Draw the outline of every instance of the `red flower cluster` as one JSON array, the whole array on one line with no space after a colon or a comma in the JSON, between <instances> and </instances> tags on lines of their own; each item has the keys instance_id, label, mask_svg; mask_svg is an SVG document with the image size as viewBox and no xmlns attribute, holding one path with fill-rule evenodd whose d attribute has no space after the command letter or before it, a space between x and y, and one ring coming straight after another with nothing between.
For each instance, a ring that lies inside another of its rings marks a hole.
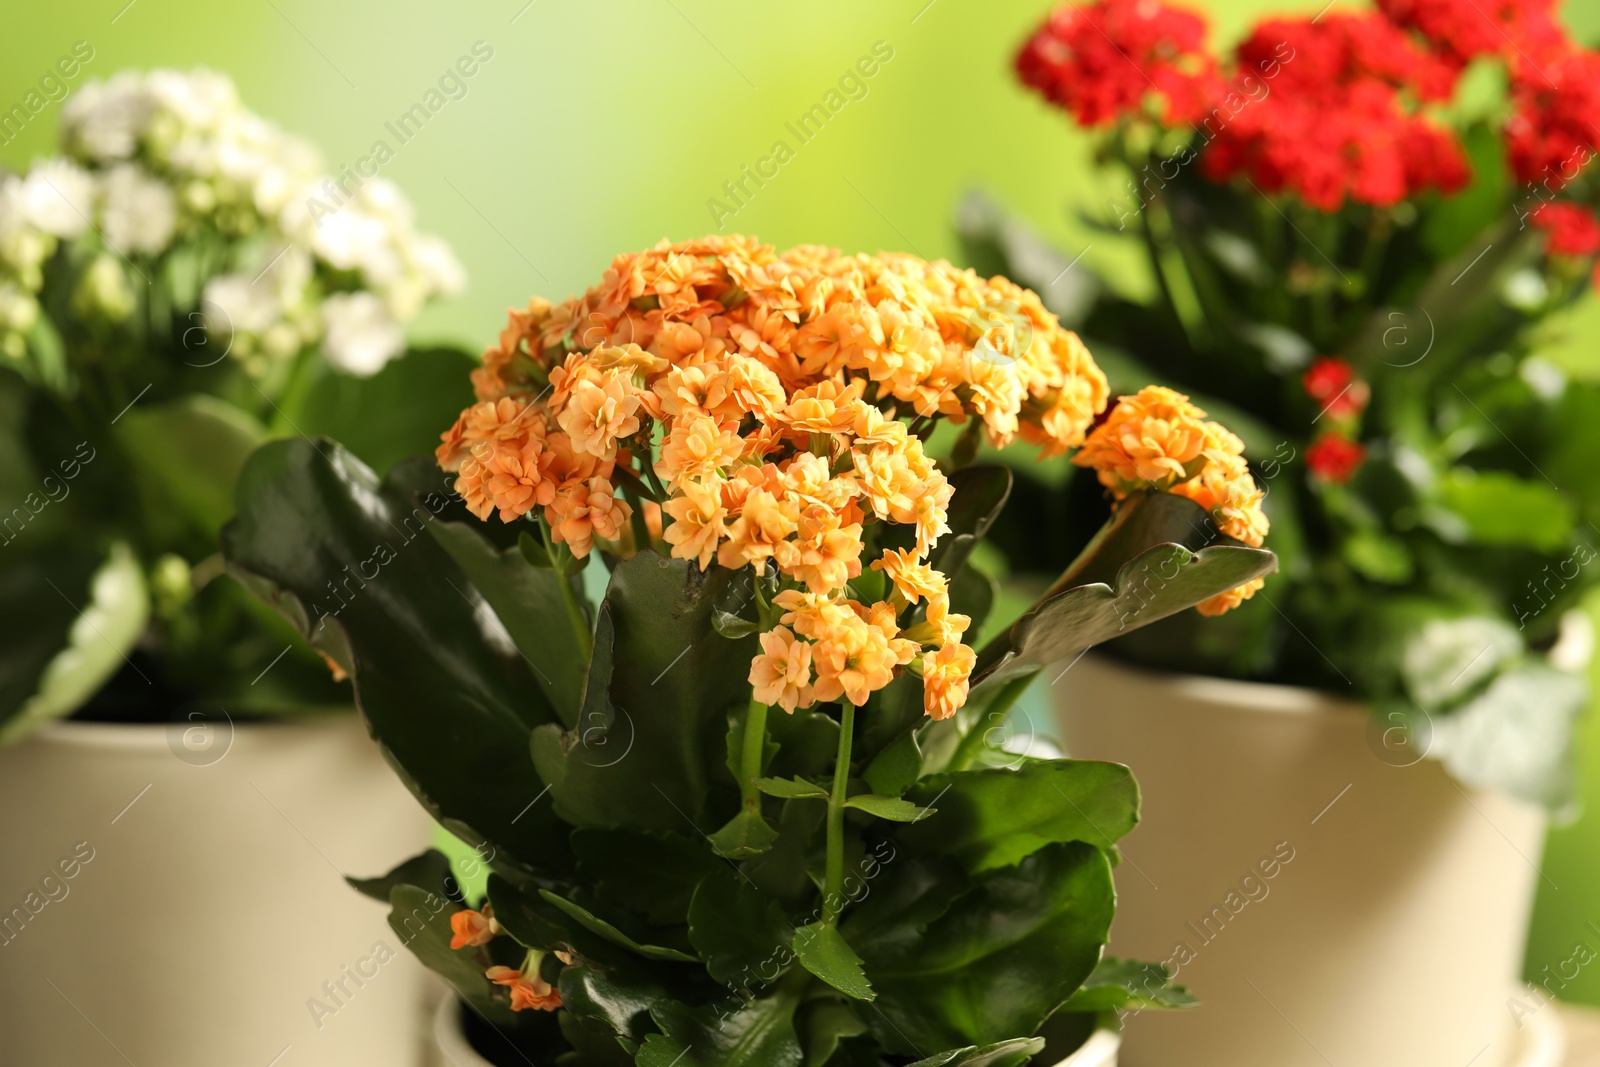
<instances>
[{"instance_id":1,"label":"red flower cluster","mask_svg":"<svg viewBox=\"0 0 1600 1067\"><path fill-rule=\"evenodd\" d=\"M1214 60L1203 50L1204 23L1201 18L1151 0L1105 0L1088 6L1070 2L1056 9L1041 28L1025 44L1015 61L1019 78L1088 127L1108 125L1124 117L1142 117L1147 95L1155 93L1163 104L1164 122L1171 127L1191 123L1205 112L1218 84Z\"/></svg>"},{"instance_id":2,"label":"red flower cluster","mask_svg":"<svg viewBox=\"0 0 1600 1067\"><path fill-rule=\"evenodd\" d=\"M1365 448L1353 438L1359 428L1359 420L1370 398L1370 391L1365 381L1355 376L1353 368L1347 361L1334 357L1319 357L1308 368L1301 380L1307 395L1321 407L1317 420L1328 418L1327 426L1307 449L1306 460L1312 475L1322 480L1341 484L1347 482L1365 459Z\"/></svg>"},{"instance_id":3,"label":"red flower cluster","mask_svg":"<svg viewBox=\"0 0 1600 1067\"><path fill-rule=\"evenodd\" d=\"M1266 55L1281 55L1285 41L1293 50L1269 96L1257 107L1244 110L1222 131L1201 157L1204 174L1220 182L1243 174L1267 193L1293 192L1311 207L1332 212L1348 199L1387 207L1431 188L1449 192L1464 186L1470 174L1454 136L1418 113L1418 102L1449 98L1456 76L1444 62L1428 54L1405 32L1378 14L1264 21L1237 49L1238 66L1253 70Z\"/></svg>"},{"instance_id":4,"label":"red flower cluster","mask_svg":"<svg viewBox=\"0 0 1600 1067\"><path fill-rule=\"evenodd\" d=\"M1353 368L1347 361L1334 357L1319 357L1311 365L1302 377L1302 386L1310 397L1322 406L1321 414L1335 421L1343 421L1356 418L1363 412L1370 398L1370 391L1366 382L1354 376Z\"/></svg>"},{"instance_id":5,"label":"red flower cluster","mask_svg":"<svg viewBox=\"0 0 1600 1067\"><path fill-rule=\"evenodd\" d=\"M1364 446L1336 431L1330 430L1322 433L1307 449L1306 458L1308 466L1315 477L1325 481L1340 484L1347 482L1364 461L1366 451Z\"/></svg>"},{"instance_id":6,"label":"red flower cluster","mask_svg":"<svg viewBox=\"0 0 1600 1067\"><path fill-rule=\"evenodd\" d=\"M1600 54L1574 50L1516 78L1513 83L1513 114L1506 127L1509 156L1517 177L1525 183L1540 183L1553 190L1562 189L1595 155L1600 132Z\"/></svg>"},{"instance_id":7,"label":"red flower cluster","mask_svg":"<svg viewBox=\"0 0 1600 1067\"><path fill-rule=\"evenodd\" d=\"M1570 48L1566 35L1555 17L1555 0L1378 0L1377 6L1392 22L1422 34L1440 56L1458 69L1479 56L1498 55L1518 69L1557 58Z\"/></svg>"},{"instance_id":8,"label":"red flower cluster","mask_svg":"<svg viewBox=\"0 0 1600 1067\"><path fill-rule=\"evenodd\" d=\"M1600 253L1600 222L1589 208L1569 202L1550 202L1539 207L1530 217L1535 226L1544 232L1547 250L1551 255L1584 258Z\"/></svg>"}]
</instances>

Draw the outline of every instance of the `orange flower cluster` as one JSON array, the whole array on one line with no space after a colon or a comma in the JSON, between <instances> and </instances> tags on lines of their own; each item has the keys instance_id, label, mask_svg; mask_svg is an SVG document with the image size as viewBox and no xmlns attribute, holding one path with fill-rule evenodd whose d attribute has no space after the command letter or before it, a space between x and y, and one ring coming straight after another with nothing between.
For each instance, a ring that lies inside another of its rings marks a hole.
<instances>
[{"instance_id":1,"label":"orange flower cluster","mask_svg":"<svg viewBox=\"0 0 1600 1067\"><path fill-rule=\"evenodd\" d=\"M1239 438L1218 423L1205 421L1205 412L1183 395L1165 387L1147 386L1135 395L1121 398L1103 423L1094 429L1072 462L1095 471L1101 483L1119 500L1136 491L1164 491L1187 497L1209 512L1221 534L1253 547L1261 547L1269 527L1262 506L1265 494L1257 485L1242 455L1243 445ZM1248 599L1265 584L1261 577L1201 602L1196 608L1203 615L1219 615Z\"/></svg>"},{"instance_id":2,"label":"orange flower cluster","mask_svg":"<svg viewBox=\"0 0 1600 1067\"><path fill-rule=\"evenodd\" d=\"M781 624L765 634L749 675L758 700L790 709L843 698L859 705L904 667L922 674L928 715L948 718L964 703L974 654L961 640L969 620L951 611L946 580L925 561L947 526L951 486L922 446L936 419L967 425L1001 447L1020 437L1054 456L1079 446L1108 399L1107 382L1082 344L1025 288L908 255L848 256L810 245L781 253L750 238L715 236L616 257L600 284L556 306L537 298L512 319L473 377L477 400L445 435L436 455L478 517L540 515L553 541L584 557L597 543L623 555L659 539L676 558L779 574ZM893 590L886 601L863 605L847 595L877 523L912 526L912 548L885 551L870 566L884 572Z\"/></svg>"},{"instance_id":3,"label":"orange flower cluster","mask_svg":"<svg viewBox=\"0 0 1600 1067\"><path fill-rule=\"evenodd\" d=\"M559 992L538 974L536 953L519 969L498 965L488 967L484 973L487 980L509 991L511 1011L533 1010L556 1011L563 1006ZM465 908L452 914L450 920L453 934L450 944L450 950L484 947L503 931L492 915L489 905L485 904L482 912ZM558 951L557 957L566 963L568 958Z\"/></svg>"}]
</instances>

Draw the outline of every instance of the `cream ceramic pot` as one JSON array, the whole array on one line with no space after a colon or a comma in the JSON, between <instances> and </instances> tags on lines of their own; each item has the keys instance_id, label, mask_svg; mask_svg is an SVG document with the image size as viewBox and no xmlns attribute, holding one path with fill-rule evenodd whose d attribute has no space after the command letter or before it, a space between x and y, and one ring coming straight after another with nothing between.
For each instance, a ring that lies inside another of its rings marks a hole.
<instances>
[{"instance_id":1,"label":"cream ceramic pot","mask_svg":"<svg viewBox=\"0 0 1600 1067\"><path fill-rule=\"evenodd\" d=\"M379 874L427 845L429 820L389 770L355 714L299 722L236 726L197 719L167 727L57 723L0 754L0 1065L28 1067L131 1063L167 1067L345 1067L359 1063L414 1067L423 1055L431 980L386 924L386 908L346 886L343 876Z\"/></svg>"},{"instance_id":2,"label":"cream ceramic pot","mask_svg":"<svg viewBox=\"0 0 1600 1067\"><path fill-rule=\"evenodd\" d=\"M477 1052L466 1038L462 1028L462 1005L452 997L438 1004L433 1018L434 1062L428 1067L496 1067ZM1109 1030L1099 1030L1079 1049L1053 1067L1118 1067L1119 1035Z\"/></svg>"},{"instance_id":3,"label":"cream ceramic pot","mask_svg":"<svg viewBox=\"0 0 1600 1067\"><path fill-rule=\"evenodd\" d=\"M1556 1067L1563 1044L1554 1008L1536 1009L1517 981L1546 822L1543 811L1500 794L1459 786L1438 764L1397 747L1366 709L1309 690L1140 671L1089 655L1062 674L1052 690L1065 748L1073 757L1123 762L1133 770L1143 793L1142 822L1124 841L1111 953L1165 962L1203 1003L1194 1012L1146 1012L1126 1022L1122 1058L1129 1067Z\"/></svg>"}]
</instances>

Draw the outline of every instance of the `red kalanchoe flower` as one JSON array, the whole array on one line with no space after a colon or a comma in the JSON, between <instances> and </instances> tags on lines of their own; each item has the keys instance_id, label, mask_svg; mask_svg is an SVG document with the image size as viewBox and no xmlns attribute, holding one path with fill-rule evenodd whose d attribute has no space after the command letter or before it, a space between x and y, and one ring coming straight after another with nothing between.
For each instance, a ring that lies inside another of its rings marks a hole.
<instances>
[{"instance_id":1,"label":"red kalanchoe flower","mask_svg":"<svg viewBox=\"0 0 1600 1067\"><path fill-rule=\"evenodd\" d=\"M1338 420L1357 417L1365 408L1371 395L1367 383L1355 377L1351 365L1345 360L1335 357L1318 357L1302 376L1302 385L1309 396L1321 406L1321 413Z\"/></svg>"},{"instance_id":2,"label":"red kalanchoe flower","mask_svg":"<svg viewBox=\"0 0 1600 1067\"><path fill-rule=\"evenodd\" d=\"M1080 124L1092 127L1143 115L1145 98L1154 91L1162 100L1165 123L1173 126L1191 123L1208 110L1209 90L1218 85L1214 59L1203 50L1205 23L1200 17L1153 0L1105 0L1090 4L1067 3L1056 9L1019 52L1015 62L1019 79L1074 116Z\"/></svg>"},{"instance_id":3,"label":"red kalanchoe flower","mask_svg":"<svg viewBox=\"0 0 1600 1067\"><path fill-rule=\"evenodd\" d=\"M1480 56L1495 55L1502 57L1523 75L1562 55L1571 45L1556 17L1554 0L1377 0L1377 6L1395 23L1423 34L1436 52L1458 68Z\"/></svg>"},{"instance_id":4,"label":"red kalanchoe flower","mask_svg":"<svg viewBox=\"0 0 1600 1067\"><path fill-rule=\"evenodd\" d=\"M1417 102L1449 99L1459 74L1447 62L1426 52L1413 37L1378 14L1326 15L1319 20L1281 19L1264 21L1237 49L1237 67L1242 71L1262 70L1275 59L1280 66L1264 99L1241 110L1205 148L1201 166L1208 177L1220 181L1243 175L1266 193L1292 193L1317 210L1336 211L1348 200L1387 207L1431 188L1450 193L1464 186L1470 173L1455 137L1420 114Z\"/></svg>"},{"instance_id":5,"label":"red kalanchoe flower","mask_svg":"<svg viewBox=\"0 0 1600 1067\"><path fill-rule=\"evenodd\" d=\"M1600 252L1600 222L1590 208L1570 202L1552 202L1541 205L1530 217L1534 225L1544 232L1547 250L1551 255L1584 258Z\"/></svg>"},{"instance_id":6,"label":"red kalanchoe flower","mask_svg":"<svg viewBox=\"0 0 1600 1067\"><path fill-rule=\"evenodd\" d=\"M1600 53L1574 52L1564 57L1541 64L1541 68L1516 79L1513 88L1514 112L1505 129L1511 163L1519 179L1526 183L1541 183L1551 190L1561 190L1595 156L1597 140L1600 136Z\"/></svg>"},{"instance_id":7,"label":"red kalanchoe flower","mask_svg":"<svg viewBox=\"0 0 1600 1067\"><path fill-rule=\"evenodd\" d=\"M1306 460L1313 476L1325 481L1340 484L1347 482L1364 461L1366 451L1363 445L1335 431L1324 431L1306 450Z\"/></svg>"}]
</instances>

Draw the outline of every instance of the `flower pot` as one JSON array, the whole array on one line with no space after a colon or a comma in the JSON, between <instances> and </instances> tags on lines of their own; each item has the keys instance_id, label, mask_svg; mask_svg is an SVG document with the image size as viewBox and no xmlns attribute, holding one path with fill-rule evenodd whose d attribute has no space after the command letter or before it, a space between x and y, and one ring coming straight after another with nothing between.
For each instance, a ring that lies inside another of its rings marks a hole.
<instances>
[{"instance_id":1,"label":"flower pot","mask_svg":"<svg viewBox=\"0 0 1600 1067\"><path fill-rule=\"evenodd\" d=\"M462 1026L464 1006L451 996L440 1002L433 1014L432 1027L434 1059L427 1067L496 1067L493 1063L481 1055L468 1040ZM1120 1038L1115 1031L1098 1029L1083 1046L1052 1067L1117 1067Z\"/></svg>"},{"instance_id":2,"label":"flower pot","mask_svg":"<svg viewBox=\"0 0 1600 1067\"><path fill-rule=\"evenodd\" d=\"M1131 766L1144 791L1142 822L1125 841L1111 953L1166 962L1202 1002L1193 1012L1143 1014L1125 1024L1124 1061L1131 1067L1465 1067L1527 1067L1559 1064L1563 1042L1554 1010L1515 1011L1514 999L1538 1009L1517 981L1546 821L1543 811L1496 793L1459 786L1436 762L1386 748L1382 726L1363 708L1310 690L1141 671L1089 655L1061 675L1053 694L1065 748L1074 757L1117 761Z\"/></svg>"},{"instance_id":3,"label":"flower pot","mask_svg":"<svg viewBox=\"0 0 1600 1067\"><path fill-rule=\"evenodd\" d=\"M216 1067L220 1064L346 1067L354 1063L415 1066L425 1045L421 1026L432 981L388 927L384 908L345 885L344 874L373 874L427 843L429 822L352 715L234 727L197 721L165 725L55 724L0 754L0 980L0 1062L33 1067L127 1062L175 1067Z\"/></svg>"}]
</instances>

